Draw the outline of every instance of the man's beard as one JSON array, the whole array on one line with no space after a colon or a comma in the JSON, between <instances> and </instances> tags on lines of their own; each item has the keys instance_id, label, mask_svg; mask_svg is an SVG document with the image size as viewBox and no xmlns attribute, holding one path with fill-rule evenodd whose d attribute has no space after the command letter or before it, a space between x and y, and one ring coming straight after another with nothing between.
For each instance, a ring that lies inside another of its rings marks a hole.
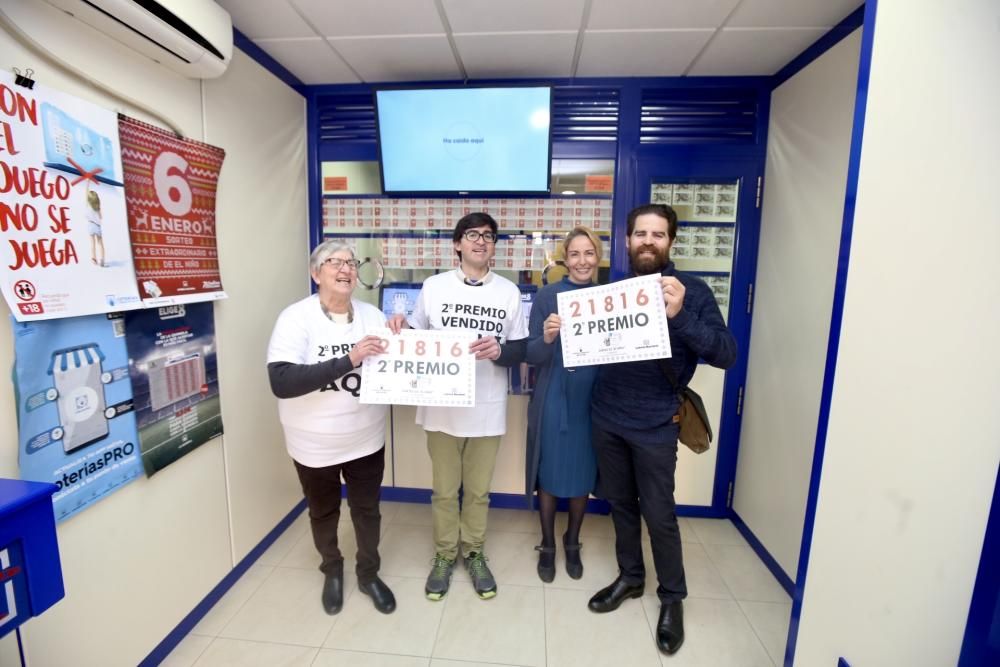
<instances>
[{"instance_id":1,"label":"man's beard","mask_svg":"<svg viewBox=\"0 0 1000 667\"><path fill-rule=\"evenodd\" d=\"M662 251L653 245L642 245L629 248L629 254L630 264L635 275L646 275L656 273L660 273L667 264L669 260L669 249L665 248ZM647 251L652 252L652 256L646 255L641 257L640 254Z\"/></svg>"}]
</instances>

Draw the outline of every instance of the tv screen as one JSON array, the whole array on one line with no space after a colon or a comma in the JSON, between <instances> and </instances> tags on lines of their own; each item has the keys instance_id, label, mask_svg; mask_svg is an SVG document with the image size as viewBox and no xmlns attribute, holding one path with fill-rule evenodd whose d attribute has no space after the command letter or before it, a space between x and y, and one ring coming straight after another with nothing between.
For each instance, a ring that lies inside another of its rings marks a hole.
<instances>
[{"instance_id":1,"label":"tv screen","mask_svg":"<svg viewBox=\"0 0 1000 667\"><path fill-rule=\"evenodd\" d=\"M497 88L399 89L375 91L382 186L385 194L424 193L548 193L550 178L550 123L551 89L547 87L505 87Z\"/></svg>"}]
</instances>

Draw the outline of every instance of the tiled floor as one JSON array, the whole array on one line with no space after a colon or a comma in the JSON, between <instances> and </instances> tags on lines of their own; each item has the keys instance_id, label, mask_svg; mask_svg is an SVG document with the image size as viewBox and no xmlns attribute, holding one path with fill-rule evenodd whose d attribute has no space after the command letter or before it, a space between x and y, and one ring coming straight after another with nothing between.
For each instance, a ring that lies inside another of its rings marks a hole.
<instances>
[{"instance_id":1,"label":"tiled floor","mask_svg":"<svg viewBox=\"0 0 1000 667\"><path fill-rule=\"evenodd\" d=\"M487 554L499 585L499 595L489 602L477 599L463 570L456 568L451 593L437 604L424 599L423 587L432 554L429 504L383 503L382 577L393 590L399 603L395 614L377 614L368 598L357 592L353 572L354 535L346 511L341 522L341 545L346 557L345 607L338 616L326 616L318 600L323 577L303 513L215 606L162 664L172 667L311 665L315 666L458 667L489 664L549 667L597 665L704 667L770 667L781 664L791 607L790 599L729 520L680 519L689 592L685 605L686 643L674 657L660 656L651 633L659 611L651 554L646 542L648 578L645 596L607 615L592 614L585 605L591 594L616 577L611 518L588 514L582 530L584 577L574 582L563 571L560 552L555 582L544 585L536 575L537 514L516 510L491 509Z\"/></svg>"}]
</instances>

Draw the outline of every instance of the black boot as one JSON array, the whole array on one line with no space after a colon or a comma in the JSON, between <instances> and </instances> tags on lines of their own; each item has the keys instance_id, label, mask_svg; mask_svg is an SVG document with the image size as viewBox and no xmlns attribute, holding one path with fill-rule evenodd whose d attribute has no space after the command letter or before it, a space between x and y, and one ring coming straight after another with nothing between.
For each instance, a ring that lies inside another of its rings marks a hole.
<instances>
[{"instance_id":1,"label":"black boot","mask_svg":"<svg viewBox=\"0 0 1000 667\"><path fill-rule=\"evenodd\" d=\"M359 590L364 594L371 598L376 610L384 614L392 613L396 608L396 601L394 595L385 583L377 577L373 580L365 583L359 583Z\"/></svg>"},{"instance_id":2,"label":"black boot","mask_svg":"<svg viewBox=\"0 0 1000 667\"><path fill-rule=\"evenodd\" d=\"M539 578L546 583L550 583L554 580L555 570L555 547L537 546L534 549L539 552L537 570Z\"/></svg>"},{"instance_id":3,"label":"black boot","mask_svg":"<svg viewBox=\"0 0 1000 667\"><path fill-rule=\"evenodd\" d=\"M581 543L571 544L567 542L567 534L563 534L563 541L565 552L565 564L568 575L573 579L577 580L581 578L583 574L583 567L580 555Z\"/></svg>"},{"instance_id":4,"label":"black boot","mask_svg":"<svg viewBox=\"0 0 1000 667\"><path fill-rule=\"evenodd\" d=\"M325 612L330 615L335 615L341 611L343 604L343 574L327 574L322 591L321 599Z\"/></svg>"},{"instance_id":5,"label":"black boot","mask_svg":"<svg viewBox=\"0 0 1000 667\"><path fill-rule=\"evenodd\" d=\"M659 650L667 654L673 654L679 649L684 639L682 602L678 600L662 604L656 631L656 640Z\"/></svg>"}]
</instances>

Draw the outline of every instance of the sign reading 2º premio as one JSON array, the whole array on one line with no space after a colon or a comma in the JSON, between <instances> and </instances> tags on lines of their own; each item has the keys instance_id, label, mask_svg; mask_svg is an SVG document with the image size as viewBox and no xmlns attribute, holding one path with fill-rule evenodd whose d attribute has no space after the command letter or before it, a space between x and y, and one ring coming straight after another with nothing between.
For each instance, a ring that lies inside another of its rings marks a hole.
<instances>
[{"instance_id":1,"label":"sign reading 2\u00ba premio","mask_svg":"<svg viewBox=\"0 0 1000 667\"><path fill-rule=\"evenodd\" d=\"M659 273L595 287L564 292L557 295L558 312L562 322L560 334L564 365L571 367L671 357L666 317Z\"/></svg>"},{"instance_id":2,"label":"sign reading 2\u00ba premio","mask_svg":"<svg viewBox=\"0 0 1000 667\"><path fill-rule=\"evenodd\" d=\"M438 406L473 406L475 402L475 359L468 349L475 336L473 332L457 330L414 330L406 329L395 335L386 329L371 332L383 339L385 353L364 359L360 403Z\"/></svg>"}]
</instances>

